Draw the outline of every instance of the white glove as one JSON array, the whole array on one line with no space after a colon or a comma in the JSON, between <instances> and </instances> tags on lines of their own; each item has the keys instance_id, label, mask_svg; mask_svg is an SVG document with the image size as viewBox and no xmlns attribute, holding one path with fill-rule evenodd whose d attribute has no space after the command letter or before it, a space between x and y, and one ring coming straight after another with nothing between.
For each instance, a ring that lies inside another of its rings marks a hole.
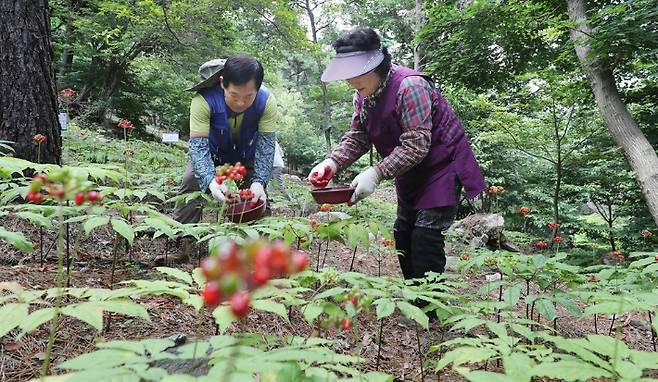
<instances>
[{"instance_id":1,"label":"white glove","mask_svg":"<svg viewBox=\"0 0 658 382\"><path fill-rule=\"evenodd\" d=\"M262 184L258 182L253 182L250 187L250 189L254 195L251 201L254 202L261 200L265 202L267 198L265 191Z\"/></svg>"},{"instance_id":2,"label":"white glove","mask_svg":"<svg viewBox=\"0 0 658 382\"><path fill-rule=\"evenodd\" d=\"M323 179L325 175L325 170L327 166L332 170L331 177L335 174L338 168L338 166L334 160L328 158L324 160L315 166L310 172L307 178L310 182L312 178L313 179Z\"/></svg>"},{"instance_id":3,"label":"white glove","mask_svg":"<svg viewBox=\"0 0 658 382\"><path fill-rule=\"evenodd\" d=\"M226 201L226 197L225 195L228 191L228 187L224 184L219 184L214 178L209 185L208 188L212 195L218 202L222 203Z\"/></svg>"},{"instance_id":4,"label":"white glove","mask_svg":"<svg viewBox=\"0 0 658 382\"><path fill-rule=\"evenodd\" d=\"M380 175L375 167L370 167L356 176L352 182L351 187L355 189L354 193L350 201L350 204L356 203L358 201L372 194L380 180Z\"/></svg>"}]
</instances>

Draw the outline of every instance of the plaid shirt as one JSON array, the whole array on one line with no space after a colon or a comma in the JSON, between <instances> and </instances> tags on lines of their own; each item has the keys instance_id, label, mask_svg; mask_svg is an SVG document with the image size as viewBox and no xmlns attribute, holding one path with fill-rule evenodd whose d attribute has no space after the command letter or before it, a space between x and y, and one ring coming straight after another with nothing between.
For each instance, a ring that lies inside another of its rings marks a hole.
<instances>
[{"instance_id":1,"label":"plaid shirt","mask_svg":"<svg viewBox=\"0 0 658 382\"><path fill-rule=\"evenodd\" d=\"M394 178L408 171L422 161L430 150L432 132L432 103L431 94L434 90L434 86L421 76L411 76L404 79L401 83L397 94L395 112L399 117L402 133L399 138L400 144L386 157L375 165L382 179ZM338 146L328 157L332 159L337 163L339 168L345 168L367 152L372 145L365 127L365 115L355 112L352 118L351 127L343 136ZM387 83L391 73L372 96L364 99L364 105L375 103ZM354 104L358 98L358 94L355 93ZM391 70L396 70L397 66L393 65Z\"/></svg>"}]
</instances>

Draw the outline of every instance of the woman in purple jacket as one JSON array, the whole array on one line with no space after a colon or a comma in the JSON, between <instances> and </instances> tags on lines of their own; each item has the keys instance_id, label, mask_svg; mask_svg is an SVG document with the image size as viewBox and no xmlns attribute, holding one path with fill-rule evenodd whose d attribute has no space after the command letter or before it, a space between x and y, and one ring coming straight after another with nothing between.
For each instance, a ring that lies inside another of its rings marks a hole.
<instances>
[{"instance_id":1,"label":"woman in purple jacket","mask_svg":"<svg viewBox=\"0 0 658 382\"><path fill-rule=\"evenodd\" d=\"M394 228L394 235L401 268L405 279L422 278L429 271L440 273L444 271L446 261L442 231L448 228L454 220L457 212L460 187L464 188L469 198L473 198L485 189L484 179L467 139L463 125L452 109L428 77L414 70L392 63L390 55L373 28L359 28L341 37L333 44L336 54L320 78L325 82L345 80L356 89L351 127L343 136L339 145L327 158L312 169L308 178L323 177L326 166L331 168L333 173L348 166L369 151L372 144L383 159L356 176L350 185L355 188L352 204L370 195L381 180L394 178L398 200L397 217Z\"/></svg>"}]
</instances>

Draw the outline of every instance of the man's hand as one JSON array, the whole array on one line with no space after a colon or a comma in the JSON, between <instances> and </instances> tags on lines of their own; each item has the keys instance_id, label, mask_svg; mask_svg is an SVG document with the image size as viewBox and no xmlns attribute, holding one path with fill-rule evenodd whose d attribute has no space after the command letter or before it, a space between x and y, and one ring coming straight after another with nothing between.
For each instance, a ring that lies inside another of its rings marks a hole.
<instances>
[{"instance_id":1,"label":"man's hand","mask_svg":"<svg viewBox=\"0 0 658 382\"><path fill-rule=\"evenodd\" d=\"M267 197L264 188L262 184L258 182L253 182L250 187L250 189L254 195L250 202L256 203L259 200L266 202Z\"/></svg>"},{"instance_id":2,"label":"man's hand","mask_svg":"<svg viewBox=\"0 0 658 382\"><path fill-rule=\"evenodd\" d=\"M355 177L350 186L355 189L354 193L350 201L350 205L351 204L355 203L364 198L372 194L380 180L380 175L375 167L370 167L365 170Z\"/></svg>"},{"instance_id":3,"label":"man's hand","mask_svg":"<svg viewBox=\"0 0 658 382\"><path fill-rule=\"evenodd\" d=\"M212 195L218 202L222 203L226 201L226 194L228 191L227 185L223 184L219 184L214 178L209 185L208 188Z\"/></svg>"},{"instance_id":4,"label":"man's hand","mask_svg":"<svg viewBox=\"0 0 658 382\"><path fill-rule=\"evenodd\" d=\"M314 167L309 174L307 178L315 187L324 188L328 183L336 172L338 167L338 165L331 159L325 159Z\"/></svg>"}]
</instances>

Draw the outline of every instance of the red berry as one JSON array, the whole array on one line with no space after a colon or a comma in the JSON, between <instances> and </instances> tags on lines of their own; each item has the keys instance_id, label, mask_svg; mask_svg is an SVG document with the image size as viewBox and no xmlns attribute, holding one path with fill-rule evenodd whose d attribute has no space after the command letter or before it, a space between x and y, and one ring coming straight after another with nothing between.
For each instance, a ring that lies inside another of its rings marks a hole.
<instances>
[{"instance_id":1,"label":"red berry","mask_svg":"<svg viewBox=\"0 0 658 382\"><path fill-rule=\"evenodd\" d=\"M75 196L75 204L79 206L83 204L85 200L85 194L82 192L77 192Z\"/></svg>"},{"instance_id":2,"label":"red berry","mask_svg":"<svg viewBox=\"0 0 658 382\"><path fill-rule=\"evenodd\" d=\"M242 263L241 258L239 255L239 249L235 242L228 241L221 245L218 253L218 257L220 261L221 266L224 272L234 272L238 270L242 267Z\"/></svg>"},{"instance_id":3,"label":"red berry","mask_svg":"<svg viewBox=\"0 0 658 382\"><path fill-rule=\"evenodd\" d=\"M212 307L216 306L220 304L222 300L222 295L220 290L219 283L215 281L209 281L205 287L202 295L205 305Z\"/></svg>"},{"instance_id":4,"label":"red berry","mask_svg":"<svg viewBox=\"0 0 658 382\"><path fill-rule=\"evenodd\" d=\"M358 297L355 295L354 294L351 298L352 305L353 304L356 308L358 305Z\"/></svg>"},{"instance_id":5,"label":"red berry","mask_svg":"<svg viewBox=\"0 0 658 382\"><path fill-rule=\"evenodd\" d=\"M100 193L92 190L88 192L87 197L90 202L93 203L99 200L100 200Z\"/></svg>"},{"instance_id":6,"label":"red berry","mask_svg":"<svg viewBox=\"0 0 658 382\"><path fill-rule=\"evenodd\" d=\"M221 275L221 268L219 259L214 256L210 256L212 257L207 257L202 260L201 264L201 268L203 273L206 280L214 280L218 279Z\"/></svg>"},{"instance_id":7,"label":"red berry","mask_svg":"<svg viewBox=\"0 0 658 382\"><path fill-rule=\"evenodd\" d=\"M350 328L351 322L349 318L345 318L343 321L341 326L343 330L348 330Z\"/></svg>"},{"instance_id":8,"label":"red berry","mask_svg":"<svg viewBox=\"0 0 658 382\"><path fill-rule=\"evenodd\" d=\"M247 175L247 169L243 166L242 166L237 170L239 174L240 175L243 177Z\"/></svg>"},{"instance_id":9,"label":"red berry","mask_svg":"<svg viewBox=\"0 0 658 382\"><path fill-rule=\"evenodd\" d=\"M265 266L259 266L261 267L256 267L253 273L253 279L254 283L257 287L266 284L270 279L272 275L270 268Z\"/></svg>"},{"instance_id":10,"label":"red berry","mask_svg":"<svg viewBox=\"0 0 658 382\"><path fill-rule=\"evenodd\" d=\"M308 256L304 253L299 251L294 253L293 258L293 264L296 271L299 272L303 271L308 267L309 261Z\"/></svg>"},{"instance_id":11,"label":"red berry","mask_svg":"<svg viewBox=\"0 0 658 382\"><path fill-rule=\"evenodd\" d=\"M281 274L285 272L288 267L288 260L290 249L282 242L276 242L271 247L271 266L274 272Z\"/></svg>"},{"instance_id":12,"label":"red berry","mask_svg":"<svg viewBox=\"0 0 658 382\"><path fill-rule=\"evenodd\" d=\"M331 205L326 203L321 205L320 210L322 212L327 212L331 210Z\"/></svg>"},{"instance_id":13,"label":"red berry","mask_svg":"<svg viewBox=\"0 0 658 382\"><path fill-rule=\"evenodd\" d=\"M237 318L241 318L247 315L249 311L250 305L250 301L249 296L246 292L242 291L237 291L239 292L234 293L231 299L230 305L231 311Z\"/></svg>"},{"instance_id":14,"label":"red berry","mask_svg":"<svg viewBox=\"0 0 658 382\"><path fill-rule=\"evenodd\" d=\"M254 257L254 267L266 267L270 268L272 261L272 250L268 247L261 247L256 253Z\"/></svg>"}]
</instances>

